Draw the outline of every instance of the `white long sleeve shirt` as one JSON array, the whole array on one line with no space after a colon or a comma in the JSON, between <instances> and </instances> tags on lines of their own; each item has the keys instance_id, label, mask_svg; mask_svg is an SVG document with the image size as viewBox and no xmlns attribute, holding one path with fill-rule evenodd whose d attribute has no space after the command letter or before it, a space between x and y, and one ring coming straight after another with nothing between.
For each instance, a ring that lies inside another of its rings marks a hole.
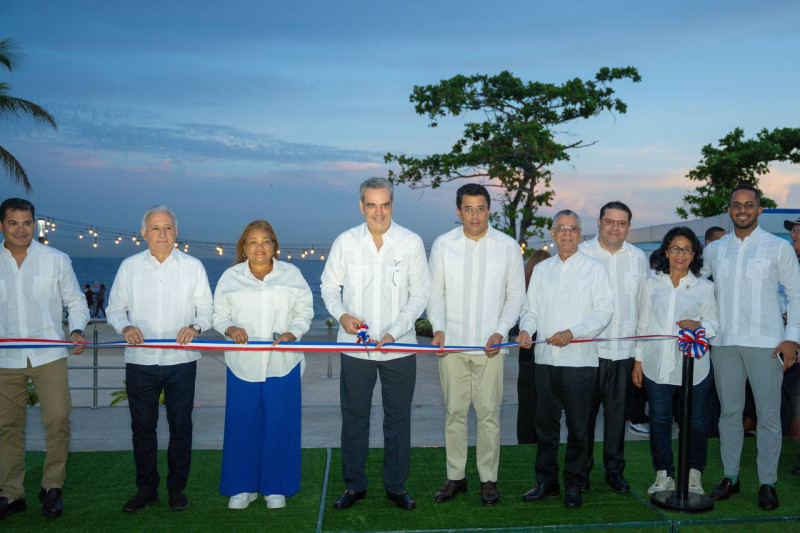
<instances>
[{"instance_id":1,"label":"white long sleeve shirt","mask_svg":"<svg viewBox=\"0 0 800 533\"><path fill-rule=\"evenodd\" d=\"M345 312L367 323L369 336L377 342L387 333L391 334L397 343L416 343L414 324L424 310L429 298L430 289L427 263L423 242L418 235L392 221L390 227L383 235L383 246L378 250L365 223L341 233L332 244L321 278L321 294L329 313L338 320ZM410 355L399 353L382 353L376 350L368 354L357 352L343 352L354 357L382 361ZM356 343L357 336L348 334L340 324L337 341Z\"/></svg>"},{"instance_id":2,"label":"white long sleeve shirt","mask_svg":"<svg viewBox=\"0 0 800 533\"><path fill-rule=\"evenodd\" d=\"M643 251L628 242L624 242L620 250L613 254L603 248L596 237L578 246L580 250L603 263L608 273L614 297L615 311L610 323L599 336L606 338L615 338L633 336L636 331L638 318L637 305L637 297L650 273L648 260ZM637 341L621 341L603 342L598 345L598 354L600 358L615 361L633 357Z\"/></svg>"},{"instance_id":3,"label":"white long sleeve shirt","mask_svg":"<svg viewBox=\"0 0 800 533\"><path fill-rule=\"evenodd\" d=\"M106 312L109 324L120 334L125 327L132 325L140 329L146 339L175 339L181 328L196 324L204 331L212 327L213 301L205 269L199 260L175 249L162 264L147 250L125 259L120 266L111 289ZM166 366L189 362L199 359L199 351L143 348L125 348L125 363Z\"/></svg>"},{"instance_id":4,"label":"white long sleeve shirt","mask_svg":"<svg viewBox=\"0 0 800 533\"><path fill-rule=\"evenodd\" d=\"M510 237L492 228L476 242L465 235L461 226L435 239L432 247L429 262L431 293L426 314L433 327L433 331L444 331L446 344L484 346L491 335L498 333L506 339L508 332L516 322L525 297L525 282L523 261L518 243ZM506 348L501 353L508 353Z\"/></svg>"},{"instance_id":5,"label":"white long sleeve shirt","mask_svg":"<svg viewBox=\"0 0 800 533\"><path fill-rule=\"evenodd\" d=\"M273 341L273 333L291 332L298 340L309 330L313 314L313 298L310 288L297 267L291 264L275 260L273 264L273 270L261 280L253 275L247 261L235 265L224 272L217 285L214 297L214 328L224 335L227 329L232 326L244 328L250 341ZM254 352L230 350L225 352L226 363L236 377L249 382L262 382L271 377L286 376L297 364L301 364L301 375L305 368L304 352Z\"/></svg>"},{"instance_id":6,"label":"white long sleeve shirt","mask_svg":"<svg viewBox=\"0 0 800 533\"><path fill-rule=\"evenodd\" d=\"M678 335L680 329L676 323L681 320L694 320L700 322L705 331L707 339L714 338L719 330L719 321L713 283L707 280L697 278L691 272L679 280L679 285L674 288L669 275L660 273L647 279L638 299L639 317L637 335ZM680 386L682 382L682 356L676 340L641 340L637 342L635 359L642 362L642 368L645 375L656 383ZM708 355L694 361L693 384L697 385L707 376L710 369L710 359Z\"/></svg>"},{"instance_id":7,"label":"white long sleeve shirt","mask_svg":"<svg viewBox=\"0 0 800 533\"><path fill-rule=\"evenodd\" d=\"M62 323L63 308L67 306L69 314L69 331L84 330L90 317L85 297L81 291L68 255L33 240L27 250L27 254L19 268L11 252L0 244L0 338L22 338L60 340L65 339ZM0 349L0 368L26 368L28 360L33 368L67 357L67 349L62 347L31 349Z\"/></svg>"},{"instance_id":8,"label":"white long sleeve shirt","mask_svg":"<svg viewBox=\"0 0 800 533\"><path fill-rule=\"evenodd\" d=\"M579 251L563 262L558 254L538 264L532 274L520 321L520 330L538 334L538 339L543 340L560 331L570 330L575 340L595 337L607 327L614 313L614 297L605 267L599 261ZM572 343L564 347L558 347L543 343L536 346L535 357L537 364L572 367L598 367L598 342Z\"/></svg>"},{"instance_id":9,"label":"white long sleeve shirt","mask_svg":"<svg viewBox=\"0 0 800 533\"><path fill-rule=\"evenodd\" d=\"M712 345L774 348L785 340L800 341L800 267L793 249L789 243L757 227L743 241L732 232L708 245L704 251L703 277L713 275L720 320L720 332L712 341ZM784 286L787 302L787 326L783 325L780 285Z\"/></svg>"}]
</instances>

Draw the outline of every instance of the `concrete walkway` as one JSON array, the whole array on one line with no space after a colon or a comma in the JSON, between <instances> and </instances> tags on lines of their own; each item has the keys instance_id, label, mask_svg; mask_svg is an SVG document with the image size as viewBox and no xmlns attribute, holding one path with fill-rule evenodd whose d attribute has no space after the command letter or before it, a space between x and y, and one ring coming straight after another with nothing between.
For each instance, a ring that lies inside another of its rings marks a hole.
<instances>
[{"instance_id":1,"label":"concrete walkway","mask_svg":"<svg viewBox=\"0 0 800 533\"><path fill-rule=\"evenodd\" d=\"M339 401L339 355L308 353L306 357L307 365L302 381L303 408L302 447L340 447L341 419ZM93 394L91 390L72 390L73 403L71 451L131 450L130 417L126 402L114 407L108 407L112 398L109 390L98 391L98 409L92 408ZM204 352L198 364L194 416L194 449L222 449L225 400L225 361L221 352ZM417 381L412 406L412 446L444 446L444 409L436 355L417 354ZM501 416L501 444L516 444L517 380L517 349L512 349L505 361L503 402ZM92 371L75 367L91 365L93 356L90 349L82 356L70 356L69 378L71 387L88 387L92 385ZM45 448L44 435L39 408L28 408L27 447L31 450L41 450ZM370 447L383 447L380 382L373 393L370 438ZM98 349L98 365L106 367L124 367L122 350L117 348ZM124 370L120 369L98 370L99 385L123 390ZM321 320L313 323L310 331L302 338L306 341L328 342L335 340L335 330L331 333ZM158 435L160 448L167 449L168 433L165 410L162 405ZM108 325L97 324L99 342L122 339ZM470 444L474 446L475 416L470 411ZM596 434L602 439L602 414L598 417ZM201 338L222 339L217 332L206 332ZM91 340L93 325L87 328L87 338ZM562 443L566 437L566 427L562 422ZM330 362L333 379L326 379Z\"/></svg>"}]
</instances>

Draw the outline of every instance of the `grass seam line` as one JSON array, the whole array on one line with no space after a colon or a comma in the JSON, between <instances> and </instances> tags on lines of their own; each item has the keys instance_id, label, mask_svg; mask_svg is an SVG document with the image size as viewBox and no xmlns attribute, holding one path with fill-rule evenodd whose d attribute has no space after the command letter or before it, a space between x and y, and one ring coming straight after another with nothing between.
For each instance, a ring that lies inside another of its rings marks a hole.
<instances>
[{"instance_id":1,"label":"grass seam line","mask_svg":"<svg viewBox=\"0 0 800 533\"><path fill-rule=\"evenodd\" d=\"M654 511L666 522L669 527L670 531L675 531L675 522L672 518L668 516L655 506L647 499L641 496L631 487L629 493L635 497L638 500L643 503L649 508ZM593 458L593 463L605 473L604 465L600 464L597 460Z\"/></svg>"},{"instance_id":2,"label":"grass seam line","mask_svg":"<svg viewBox=\"0 0 800 533\"><path fill-rule=\"evenodd\" d=\"M737 524L750 523L773 522L783 522L800 521L800 515L787 515L783 516L751 517L732 517L720 518L698 519L673 519L674 531L679 531L680 526L697 526L708 525Z\"/></svg>"},{"instance_id":3,"label":"grass seam line","mask_svg":"<svg viewBox=\"0 0 800 533\"><path fill-rule=\"evenodd\" d=\"M481 528L430 529L379 530L361 531L362 530L342 531L337 533L446 533L469 532L474 533L487 532L510 533L536 532L579 531L590 529L628 529L640 527L670 527L672 523L665 523L660 521L636 522L623 522L609 523L605 522L595 523L567 524L556 524L520 526Z\"/></svg>"},{"instance_id":4,"label":"grass seam line","mask_svg":"<svg viewBox=\"0 0 800 533\"><path fill-rule=\"evenodd\" d=\"M332 451L330 447L326 447L326 461L323 479L323 484L321 493L318 517L316 527L316 533L321 533L326 499Z\"/></svg>"}]
</instances>

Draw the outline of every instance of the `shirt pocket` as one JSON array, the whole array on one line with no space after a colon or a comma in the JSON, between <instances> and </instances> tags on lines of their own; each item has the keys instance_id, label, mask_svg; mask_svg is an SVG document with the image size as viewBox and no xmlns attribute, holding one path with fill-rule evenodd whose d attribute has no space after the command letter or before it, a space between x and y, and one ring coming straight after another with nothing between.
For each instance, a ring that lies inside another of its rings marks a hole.
<instances>
[{"instance_id":1,"label":"shirt pocket","mask_svg":"<svg viewBox=\"0 0 800 533\"><path fill-rule=\"evenodd\" d=\"M361 289L370 285L371 282L374 275L373 266L360 264L349 265L347 272L347 282L351 290L357 292Z\"/></svg>"},{"instance_id":2,"label":"shirt pocket","mask_svg":"<svg viewBox=\"0 0 800 533\"><path fill-rule=\"evenodd\" d=\"M632 295L636 294L640 285L642 277L639 273L630 273L624 277L624 290L625 294Z\"/></svg>"},{"instance_id":3,"label":"shirt pocket","mask_svg":"<svg viewBox=\"0 0 800 533\"><path fill-rule=\"evenodd\" d=\"M745 274L748 278L756 280L764 280L769 278L770 273L771 261L767 259L751 259L747 261L747 266Z\"/></svg>"},{"instance_id":4,"label":"shirt pocket","mask_svg":"<svg viewBox=\"0 0 800 533\"><path fill-rule=\"evenodd\" d=\"M53 277L34 276L32 280L32 289L33 295L40 304L46 304L54 296L57 286L57 280Z\"/></svg>"}]
</instances>

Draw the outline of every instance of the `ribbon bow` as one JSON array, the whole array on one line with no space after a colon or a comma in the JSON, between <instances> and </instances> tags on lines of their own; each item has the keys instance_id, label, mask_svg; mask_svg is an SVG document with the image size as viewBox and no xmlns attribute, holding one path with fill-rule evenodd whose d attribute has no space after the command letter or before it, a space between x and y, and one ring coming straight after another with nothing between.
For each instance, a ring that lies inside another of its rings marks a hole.
<instances>
[{"instance_id":1,"label":"ribbon bow","mask_svg":"<svg viewBox=\"0 0 800 533\"><path fill-rule=\"evenodd\" d=\"M705 337L705 328L698 328L697 330L685 329L680 329L678 337L678 346L685 357L693 357L698 359L704 356L708 350L709 344Z\"/></svg>"},{"instance_id":2,"label":"ribbon bow","mask_svg":"<svg viewBox=\"0 0 800 533\"><path fill-rule=\"evenodd\" d=\"M357 335L357 344L363 344L365 345L371 342L371 338L369 337L368 330L368 326L366 323L362 323L358 326Z\"/></svg>"}]
</instances>

